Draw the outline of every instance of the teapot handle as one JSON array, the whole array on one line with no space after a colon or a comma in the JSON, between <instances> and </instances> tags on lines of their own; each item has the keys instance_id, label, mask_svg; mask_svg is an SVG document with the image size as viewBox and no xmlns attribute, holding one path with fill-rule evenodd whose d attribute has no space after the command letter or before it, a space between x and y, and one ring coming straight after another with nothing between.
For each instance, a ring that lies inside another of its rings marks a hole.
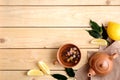
<instances>
[{"instance_id":1,"label":"teapot handle","mask_svg":"<svg viewBox=\"0 0 120 80\"><path fill-rule=\"evenodd\" d=\"M112 56L113 59L117 58L119 55L117 53L113 53Z\"/></svg>"}]
</instances>

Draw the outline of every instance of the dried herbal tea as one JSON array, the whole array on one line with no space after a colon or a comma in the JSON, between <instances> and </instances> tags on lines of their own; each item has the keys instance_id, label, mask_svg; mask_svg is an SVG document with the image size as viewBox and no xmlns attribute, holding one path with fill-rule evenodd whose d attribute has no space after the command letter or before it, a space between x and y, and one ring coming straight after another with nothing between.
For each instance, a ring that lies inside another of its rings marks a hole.
<instances>
[{"instance_id":1,"label":"dried herbal tea","mask_svg":"<svg viewBox=\"0 0 120 80\"><path fill-rule=\"evenodd\" d=\"M62 51L61 58L67 65L74 65L78 63L80 59L80 54L79 50L75 47L68 47L68 48Z\"/></svg>"}]
</instances>

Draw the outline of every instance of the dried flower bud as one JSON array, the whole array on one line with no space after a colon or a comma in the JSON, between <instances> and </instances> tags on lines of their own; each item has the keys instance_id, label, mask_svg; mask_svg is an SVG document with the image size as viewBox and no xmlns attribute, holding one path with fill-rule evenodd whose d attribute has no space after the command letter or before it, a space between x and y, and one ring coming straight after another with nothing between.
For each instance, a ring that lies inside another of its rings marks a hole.
<instances>
[{"instance_id":1,"label":"dried flower bud","mask_svg":"<svg viewBox=\"0 0 120 80\"><path fill-rule=\"evenodd\" d=\"M72 49L76 51L78 49L75 47Z\"/></svg>"}]
</instances>

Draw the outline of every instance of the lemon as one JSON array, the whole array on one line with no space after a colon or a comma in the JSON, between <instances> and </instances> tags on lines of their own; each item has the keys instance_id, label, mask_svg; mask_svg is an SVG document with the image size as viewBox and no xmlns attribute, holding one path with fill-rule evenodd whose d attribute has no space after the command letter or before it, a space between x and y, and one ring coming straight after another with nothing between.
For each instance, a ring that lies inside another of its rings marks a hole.
<instances>
[{"instance_id":1,"label":"lemon","mask_svg":"<svg viewBox=\"0 0 120 80\"><path fill-rule=\"evenodd\" d=\"M76 80L74 77L70 77L66 80Z\"/></svg>"},{"instance_id":2,"label":"lemon","mask_svg":"<svg viewBox=\"0 0 120 80\"><path fill-rule=\"evenodd\" d=\"M45 62L41 61L39 61L38 64L39 68L44 72L42 73L49 75L50 74L50 70L48 66Z\"/></svg>"},{"instance_id":3,"label":"lemon","mask_svg":"<svg viewBox=\"0 0 120 80\"><path fill-rule=\"evenodd\" d=\"M43 74L43 72L37 69L32 69L28 71L27 74L29 76L42 76Z\"/></svg>"},{"instance_id":4,"label":"lemon","mask_svg":"<svg viewBox=\"0 0 120 80\"><path fill-rule=\"evenodd\" d=\"M113 40L120 40L120 24L118 23L113 22L109 22L108 24L107 31L108 36Z\"/></svg>"},{"instance_id":5,"label":"lemon","mask_svg":"<svg viewBox=\"0 0 120 80\"><path fill-rule=\"evenodd\" d=\"M91 44L102 45L106 46L107 45L107 41L103 39L95 39L91 40L90 44L91 42Z\"/></svg>"}]
</instances>

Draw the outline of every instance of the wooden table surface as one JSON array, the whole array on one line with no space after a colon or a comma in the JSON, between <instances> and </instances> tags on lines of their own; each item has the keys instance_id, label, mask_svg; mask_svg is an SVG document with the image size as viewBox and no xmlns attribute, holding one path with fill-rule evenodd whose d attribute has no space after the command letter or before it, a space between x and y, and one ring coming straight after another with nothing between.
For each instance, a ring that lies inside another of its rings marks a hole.
<instances>
[{"instance_id":1,"label":"wooden table surface","mask_svg":"<svg viewBox=\"0 0 120 80\"><path fill-rule=\"evenodd\" d=\"M66 75L64 69L61 65L57 64L58 65L53 65L53 61L56 60L56 54L59 47L64 44L68 43L72 43L76 45L80 48L82 57L80 63L73 69L76 70L79 68L87 62L87 51L97 51L99 47L100 46L93 45L89 43L93 38L84 30L86 30L90 29L89 22L90 18L91 19L97 22L101 25L102 23L106 25L108 21L111 21L120 22L120 0L0 0L0 80L56 80L50 76L34 77L30 77L26 75L27 71L31 69L38 68L36 64L39 60L43 60L49 67L51 71L51 73L58 73Z\"/></svg>"}]
</instances>

